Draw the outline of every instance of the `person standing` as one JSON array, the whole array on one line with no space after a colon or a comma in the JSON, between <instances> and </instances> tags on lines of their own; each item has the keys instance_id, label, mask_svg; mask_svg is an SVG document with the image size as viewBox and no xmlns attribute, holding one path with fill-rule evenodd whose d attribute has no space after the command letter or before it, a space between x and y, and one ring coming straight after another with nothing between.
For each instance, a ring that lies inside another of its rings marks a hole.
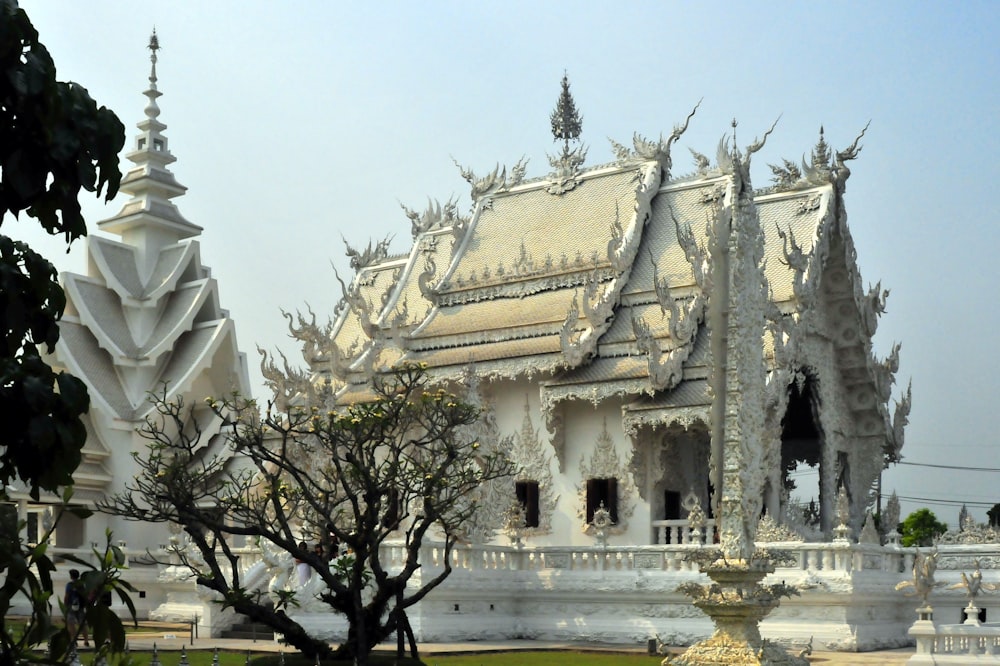
<instances>
[{"instance_id":1,"label":"person standing","mask_svg":"<svg viewBox=\"0 0 1000 666\"><path fill-rule=\"evenodd\" d=\"M73 643L75 646L77 634L82 631L84 642L84 647L89 647L89 635L85 617L85 598L80 577L80 572L76 569L69 570L70 580L65 586L64 601L66 612L66 623L68 632Z\"/></svg>"}]
</instances>

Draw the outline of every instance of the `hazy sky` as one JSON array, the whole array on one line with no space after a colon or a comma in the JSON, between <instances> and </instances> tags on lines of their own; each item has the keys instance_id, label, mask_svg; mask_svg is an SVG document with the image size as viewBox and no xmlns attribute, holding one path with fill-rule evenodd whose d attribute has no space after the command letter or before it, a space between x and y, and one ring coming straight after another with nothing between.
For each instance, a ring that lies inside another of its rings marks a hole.
<instances>
[{"instance_id":1,"label":"hazy sky","mask_svg":"<svg viewBox=\"0 0 1000 666\"><path fill-rule=\"evenodd\" d=\"M161 116L176 162L171 168L190 192L175 202L189 220L204 227L201 256L220 283L221 300L236 321L240 346L248 355L257 398L263 398L255 344L299 357L278 310L311 306L326 318L340 296L331 265L348 275L341 236L355 246L392 234L394 253L408 249L410 226L399 204L422 209L428 197L470 205L469 190L452 159L481 173L527 156L529 177L549 172L545 154L555 150L548 121L564 70L569 74L593 165L612 159L607 137L628 143L635 131L651 136L669 132L701 98L703 104L674 151L674 173L689 171L688 147L710 155L736 117L738 142L745 146L781 116L778 127L754 161L756 186L770 183L768 164L809 153L823 124L834 148L845 148L870 119L871 125L848 184L847 205L863 278L893 290L875 340L881 355L902 341L900 383L913 379L913 408L903 453L908 463L1000 468L996 428L1000 313L994 292L1000 281L998 209L992 198L1000 181L996 119L1000 105L1000 3L854 2L850 3L572 2L240 2L21 0L57 64L60 79L78 81L127 124L130 147L146 101L149 32L155 24L161 43L158 66ZM968 502L978 521L1000 497L1000 473L911 466L897 466L885 474L884 489L927 501L903 501L904 514L925 504L954 527L959 507L936 502ZM82 244L67 256L56 241L36 244L63 270L84 271ZM107 207L88 201L84 210L92 227L124 204L122 196ZM5 222L3 232L35 242L41 236L25 219Z\"/></svg>"}]
</instances>

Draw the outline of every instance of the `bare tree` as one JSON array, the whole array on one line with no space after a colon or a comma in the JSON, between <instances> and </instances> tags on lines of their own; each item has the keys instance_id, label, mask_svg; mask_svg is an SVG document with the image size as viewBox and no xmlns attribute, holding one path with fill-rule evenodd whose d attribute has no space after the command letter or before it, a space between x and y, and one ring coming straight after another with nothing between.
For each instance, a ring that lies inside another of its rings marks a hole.
<instances>
[{"instance_id":1,"label":"bare tree","mask_svg":"<svg viewBox=\"0 0 1000 666\"><path fill-rule=\"evenodd\" d=\"M272 403L261 417L253 403L243 400L208 401L208 407L226 420L230 451L213 453L214 447L206 445L191 408L156 397L156 410L141 432L149 442L148 451L135 455L141 471L127 491L110 499L101 509L136 520L177 522L187 534L192 547L175 552L194 573L199 584L218 593L225 605L284 634L285 639L309 657L344 656L365 665L370 650L397 630L400 656L406 634L413 657L418 650L405 612L449 576L451 551L476 507L473 498L482 484L513 474L513 465L503 454L491 453L464 434L479 416L479 410L448 391L430 386L424 370L408 365L374 381L371 395L364 401L324 411L314 407L292 407L278 412ZM312 637L283 610L297 601L286 593L273 604L260 590L246 589L230 536L258 537L262 546L280 550L308 565L324 585L309 603L323 603L346 616L350 628L346 640L334 655L326 642ZM420 546L429 537L443 542L443 570L409 588L407 583L420 566ZM339 542L351 554L332 561L313 551L308 542ZM404 560L389 567L382 559L381 544L391 537L403 545ZM247 465L235 466L233 460L246 460Z\"/></svg>"}]
</instances>

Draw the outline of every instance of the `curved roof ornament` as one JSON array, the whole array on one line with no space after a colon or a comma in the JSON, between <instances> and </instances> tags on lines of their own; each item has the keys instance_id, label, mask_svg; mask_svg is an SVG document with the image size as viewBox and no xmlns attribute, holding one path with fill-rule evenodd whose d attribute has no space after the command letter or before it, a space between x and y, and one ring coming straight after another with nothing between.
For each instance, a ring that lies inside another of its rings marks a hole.
<instances>
[{"instance_id":1,"label":"curved roof ornament","mask_svg":"<svg viewBox=\"0 0 1000 666\"><path fill-rule=\"evenodd\" d=\"M866 132L870 125L871 121L869 120L850 146L845 150L837 152L833 172L836 185L842 190L846 181L850 175L850 170L846 165L847 161L856 159L862 148L859 144L859 142Z\"/></svg>"}]
</instances>

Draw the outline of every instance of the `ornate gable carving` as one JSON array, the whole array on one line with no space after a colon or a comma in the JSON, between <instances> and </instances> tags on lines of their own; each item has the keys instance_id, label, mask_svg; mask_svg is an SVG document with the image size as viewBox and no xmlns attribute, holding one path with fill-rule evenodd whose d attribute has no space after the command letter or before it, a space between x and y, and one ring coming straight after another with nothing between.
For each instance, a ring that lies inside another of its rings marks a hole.
<instances>
[{"instance_id":1,"label":"ornate gable carving","mask_svg":"<svg viewBox=\"0 0 1000 666\"><path fill-rule=\"evenodd\" d=\"M586 522L586 481L590 479L613 478L617 479L618 505L618 523L607 528L607 534L621 534L626 531L629 520L634 512L637 490L629 470L628 463L621 460L616 452L614 443L607 428L607 420L605 417L602 430L598 437L589 459L581 455L580 470L584 484L578 487L578 516L586 532L590 527Z\"/></svg>"},{"instance_id":2,"label":"ornate gable carving","mask_svg":"<svg viewBox=\"0 0 1000 666\"><path fill-rule=\"evenodd\" d=\"M558 498L553 492L554 485L551 470L551 458L543 451L544 446L532 424L530 405L526 394L522 427L520 432L506 439L510 441L509 450L511 459L520 467L515 479L517 481L534 481L538 483L539 491L539 527L524 527L521 534L528 536L547 534L552 531L551 519L556 509ZM510 497L514 496L512 487Z\"/></svg>"},{"instance_id":3,"label":"ornate gable carving","mask_svg":"<svg viewBox=\"0 0 1000 666\"><path fill-rule=\"evenodd\" d=\"M478 508L463 526L465 539L474 543L485 543L494 539L497 531L503 527L505 509L510 506L513 495L512 482L508 479L496 479L481 486L470 499ZM513 437L502 437L496 422L495 407L492 400L484 394L474 367L467 367L462 381L468 386L467 401L480 407L482 411L479 419L467 428L463 434L480 442L480 447L485 455L498 451L510 451L513 445Z\"/></svg>"}]
</instances>

